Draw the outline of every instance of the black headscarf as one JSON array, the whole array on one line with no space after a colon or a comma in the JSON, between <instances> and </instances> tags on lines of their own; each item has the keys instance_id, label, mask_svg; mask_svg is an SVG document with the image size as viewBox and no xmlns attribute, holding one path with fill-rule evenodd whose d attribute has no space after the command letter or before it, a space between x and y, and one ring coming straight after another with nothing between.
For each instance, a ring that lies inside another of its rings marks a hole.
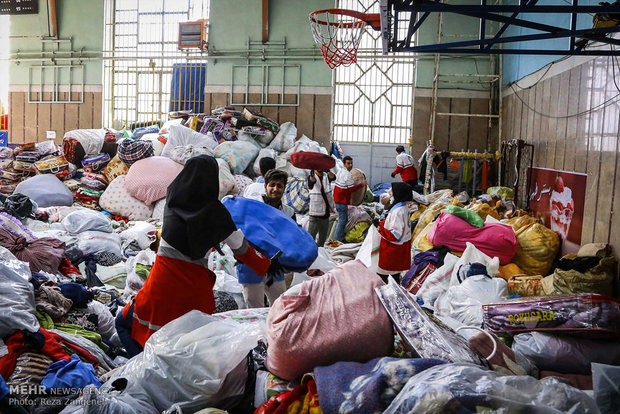
<instances>
[{"instance_id":1,"label":"black headscarf","mask_svg":"<svg viewBox=\"0 0 620 414\"><path fill-rule=\"evenodd\" d=\"M397 182L392 184L392 192L394 200L393 205L394 205L400 202L413 201L412 187L408 184L404 182Z\"/></svg>"},{"instance_id":2,"label":"black headscarf","mask_svg":"<svg viewBox=\"0 0 620 414\"><path fill-rule=\"evenodd\" d=\"M162 238L173 247L193 260L203 258L209 249L215 246L237 229L229 212L218 199L219 189L219 167L215 158L207 155L199 155L188 160L184 168L168 187L163 223Z\"/></svg>"},{"instance_id":3,"label":"black headscarf","mask_svg":"<svg viewBox=\"0 0 620 414\"><path fill-rule=\"evenodd\" d=\"M260 171L263 176L271 169L275 169L276 165L275 159L274 159L270 157L264 157L259 160L259 167Z\"/></svg>"}]
</instances>

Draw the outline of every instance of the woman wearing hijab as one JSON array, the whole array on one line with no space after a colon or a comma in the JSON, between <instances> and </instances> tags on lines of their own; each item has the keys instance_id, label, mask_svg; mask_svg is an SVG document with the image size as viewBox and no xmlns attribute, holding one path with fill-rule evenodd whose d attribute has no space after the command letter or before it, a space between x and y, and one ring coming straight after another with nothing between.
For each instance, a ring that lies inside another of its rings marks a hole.
<instances>
[{"instance_id":1,"label":"woman wearing hijab","mask_svg":"<svg viewBox=\"0 0 620 414\"><path fill-rule=\"evenodd\" d=\"M277 261L272 262L251 247L241 231L237 229L228 211L218 200L219 186L219 168L215 158L205 155L201 155L188 160L183 170L168 187L161 239L155 262L145 283L136 296L117 316L116 325L119 336L130 357L141 352L147 339L162 326L194 309L210 314L215 310L213 287L216 279L215 275L208 267L208 254L223 241L231 247L236 259L252 268L257 274L263 276L277 267Z\"/></svg>"},{"instance_id":2,"label":"woman wearing hijab","mask_svg":"<svg viewBox=\"0 0 620 414\"><path fill-rule=\"evenodd\" d=\"M393 204L385 220L381 221L377 220L374 223L378 231L381 236L378 267L379 267L379 274L386 283L387 281L387 275L392 275L400 283L400 272L409 270L411 263L411 230L409 224L409 212L406 201L412 201L412 188L408 183L401 182L399 183L392 183Z\"/></svg>"}]
</instances>

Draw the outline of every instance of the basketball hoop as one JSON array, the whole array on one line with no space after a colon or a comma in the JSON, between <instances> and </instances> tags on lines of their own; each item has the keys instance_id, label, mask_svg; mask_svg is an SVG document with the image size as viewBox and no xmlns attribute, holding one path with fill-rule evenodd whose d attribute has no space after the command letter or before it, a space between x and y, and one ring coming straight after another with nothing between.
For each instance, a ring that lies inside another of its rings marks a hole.
<instances>
[{"instance_id":1,"label":"basketball hoop","mask_svg":"<svg viewBox=\"0 0 620 414\"><path fill-rule=\"evenodd\" d=\"M313 36L316 44L320 49L327 65L332 69L339 66L349 66L357 61L357 53L359 45L364 29L367 25L371 26L374 30L380 30L380 15L363 13L352 10L342 9L321 9L310 13L309 18Z\"/></svg>"}]
</instances>

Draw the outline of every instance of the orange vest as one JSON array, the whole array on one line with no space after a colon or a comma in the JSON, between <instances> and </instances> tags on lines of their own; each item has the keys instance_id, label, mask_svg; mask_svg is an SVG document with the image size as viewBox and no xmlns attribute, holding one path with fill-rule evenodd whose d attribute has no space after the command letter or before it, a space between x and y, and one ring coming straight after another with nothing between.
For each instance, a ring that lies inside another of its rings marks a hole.
<instances>
[{"instance_id":1,"label":"orange vest","mask_svg":"<svg viewBox=\"0 0 620 414\"><path fill-rule=\"evenodd\" d=\"M167 323L195 309L211 315L215 309L215 303L213 289L216 277L212 271L200 265L182 260L158 255L145 283L134 299L134 308L131 337L143 346L148 338L156 331ZM123 310L125 316L131 304L127 304Z\"/></svg>"}]
</instances>

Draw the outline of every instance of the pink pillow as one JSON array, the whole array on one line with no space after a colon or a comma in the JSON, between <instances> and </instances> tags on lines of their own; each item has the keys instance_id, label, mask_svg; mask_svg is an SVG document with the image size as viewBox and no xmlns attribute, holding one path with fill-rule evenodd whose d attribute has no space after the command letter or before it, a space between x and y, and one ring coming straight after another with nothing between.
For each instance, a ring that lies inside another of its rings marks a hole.
<instances>
[{"instance_id":1,"label":"pink pillow","mask_svg":"<svg viewBox=\"0 0 620 414\"><path fill-rule=\"evenodd\" d=\"M268 344L266 366L270 372L283 379L293 380L312 370L316 367L330 365L339 361L350 361L365 362L376 357L385 357L392 353L394 340L392 323L374 288L383 285L382 280L356 259L335 268L327 274L301 284L298 293L287 296L287 292L276 300L269 312L267 319L267 334Z\"/></svg>"},{"instance_id":2,"label":"pink pillow","mask_svg":"<svg viewBox=\"0 0 620 414\"><path fill-rule=\"evenodd\" d=\"M130 194L137 199L142 201L149 205L165 197L168 187L184 167L182 165L166 157L154 156L137 161L133 164L125 177L125 187Z\"/></svg>"},{"instance_id":3,"label":"pink pillow","mask_svg":"<svg viewBox=\"0 0 620 414\"><path fill-rule=\"evenodd\" d=\"M471 243L479 250L490 257L498 257L501 265L505 265L511 261L517 250L518 246L518 242L514 231L511 226L499 223L484 223L483 227L479 228L472 226L466 221L450 213L441 213L428 234L428 239L434 246L444 245L456 252L462 252L465 250L467 241Z\"/></svg>"}]
</instances>

